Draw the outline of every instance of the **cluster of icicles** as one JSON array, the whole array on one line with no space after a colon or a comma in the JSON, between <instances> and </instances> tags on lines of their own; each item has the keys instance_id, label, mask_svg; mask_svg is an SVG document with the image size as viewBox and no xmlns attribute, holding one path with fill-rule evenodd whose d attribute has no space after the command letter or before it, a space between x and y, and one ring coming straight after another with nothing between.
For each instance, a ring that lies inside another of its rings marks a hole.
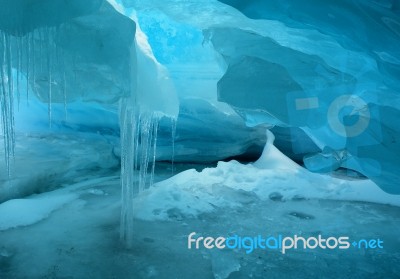
<instances>
[{"instance_id":1,"label":"cluster of icicles","mask_svg":"<svg viewBox=\"0 0 400 279\"><path fill-rule=\"evenodd\" d=\"M157 136L159 121L162 116L157 113L149 112L139 113L139 108L133 105L131 98L122 99L120 105L121 149L121 177L122 193L121 226L120 235L127 247L131 247L133 243L134 231L134 199L139 193L152 186L154 182L154 177L156 158ZM172 118L172 172L174 168L173 163L174 153L174 144L176 129L176 120ZM150 174L147 173L150 169Z\"/></svg>"},{"instance_id":2,"label":"cluster of icicles","mask_svg":"<svg viewBox=\"0 0 400 279\"><path fill-rule=\"evenodd\" d=\"M64 96L65 116L67 103L64 64L64 54L55 42L56 28L43 28L21 35L13 36L0 31L0 100L1 124L4 146L5 161L8 175L11 175L12 158L14 157L15 143L14 100L15 95L20 103L22 87L26 92L27 102L29 89L37 90L37 86L48 88L47 96L49 124L51 128L52 102L52 86L56 84L60 87L60 82ZM157 133L160 117L155 113L138 113L139 109L132 104L132 98L126 98L120 101L121 153L121 174L122 196L121 221L121 238L129 248L132 244L134 232L133 220L134 216L134 196L153 185L156 155ZM174 144L176 121L172 120L172 145L174 150ZM20 86L22 80L26 81L26 85ZM24 79L20 76L24 73ZM150 176L148 172L150 168Z\"/></svg>"},{"instance_id":3,"label":"cluster of icicles","mask_svg":"<svg viewBox=\"0 0 400 279\"><path fill-rule=\"evenodd\" d=\"M120 111L121 135L121 179L122 191L121 195L122 199L121 214L121 228L120 232L121 238L128 246L131 246L133 241L133 234L134 226L133 222L134 216L134 197L145 189L153 184L154 176L156 152L158 121L158 117L152 113L138 114L134 107L130 107L128 100L122 100ZM151 174L149 180L147 174L149 167L151 159ZM136 171L139 167L139 176Z\"/></svg>"},{"instance_id":4,"label":"cluster of icicles","mask_svg":"<svg viewBox=\"0 0 400 279\"><path fill-rule=\"evenodd\" d=\"M8 175L10 175L10 160L14 153L15 140L14 123L14 90L11 60L12 62L11 47L11 36L5 34L0 31L0 49L2 50L0 54L0 95L1 117L1 125L3 137L4 144L4 148L5 160ZM17 90L17 91L19 95L19 91Z\"/></svg>"},{"instance_id":5,"label":"cluster of icicles","mask_svg":"<svg viewBox=\"0 0 400 279\"><path fill-rule=\"evenodd\" d=\"M56 32L56 28L40 28L28 33L12 35L0 31L0 91L1 131L3 136L5 161L8 175L11 175L11 164L15 148L14 98L17 97L18 105L21 100L22 91L26 92L26 97L28 102L28 97L29 87L35 90L39 82L41 87L47 87L48 112L49 124L51 127L52 101L52 87L60 82L64 96L64 104L66 108L66 90L65 73L63 72L64 62L62 50L58 48L54 40ZM57 79L53 76L53 72L58 73ZM21 85L22 80L26 81L26 84ZM24 78L21 74L24 73Z\"/></svg>"}]
</instances>

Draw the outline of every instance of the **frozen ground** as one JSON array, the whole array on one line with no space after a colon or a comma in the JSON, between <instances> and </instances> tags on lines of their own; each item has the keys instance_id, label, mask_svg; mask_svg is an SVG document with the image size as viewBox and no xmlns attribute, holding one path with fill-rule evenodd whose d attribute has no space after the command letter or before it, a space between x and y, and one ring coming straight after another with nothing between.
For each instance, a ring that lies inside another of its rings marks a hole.
<instances>
[{"instance_id":1,"label":"frozen ground","mask_svg":"<svg viewBox=\"0 0 400 279\"><path fill-rule=\"evenodd\" d=\"M0 205L0 278L182 278L397 278L400 273L400 224L400 208L376 203L336 200L323 197L313 199L297 195L286 195L284 191L263 194L245 187L238 189L233 175L228 173L215 175L225 178L225 185L216 187L210 184L211 174L220 171L230 165L235 166L238 174L237 162L221 163L216 169L207 168L200 172L189 170L156 185L137 199L136 204L148 198L148 205L136 211L134 244L131 250L124 249L119 240L120 202L120 185L118 173L105 177L85 177L79 183L23 199L10 201ZM252 236L257 235L297 234L302 236L327 235L346 235L352 238L379 238L384 240L385 248L380 250L357 249L328 251L324 250L292 250L283 255L278 251L257 250L248 255L244 250L187 250L187 236L192 232L215 237L235 234ZM171 166L167 164L157 164L156 178L159 182L171 176ZM283 189L286 184L278 172L264 188ZM168 187L177 187L172 193L178 199L168 208L170 196L157 196L157 200L149 197L162 193L167 194ZM189 212L177 207L189 204L198 209L195 214L184 214ZM192 191L188 193L188 182L181 176L192 176ZM345 182L369 186L368 180ZM194 166L177 165L177 172ZM173 186L174 180L186 185L186 189L178 185ZM293 189L305 185L304 181L293 185ZM194 200L200 192L204 192L197 204ZM246 179L255 174L249 173L240 173ZM208 202L212 209L207 209L202 202ZM287 181L295 182L293 173ZM158 210L149 211L158 203ZM201 175L208 178L201 183ZM186 199L178 201L179 194ZM249 170L256 167L241 166ZM211 190L207 193L206 184ZM196 166L200 170L205 166ZM165 208L165 215L161 214Z\"/></svg>"}]
</instances>

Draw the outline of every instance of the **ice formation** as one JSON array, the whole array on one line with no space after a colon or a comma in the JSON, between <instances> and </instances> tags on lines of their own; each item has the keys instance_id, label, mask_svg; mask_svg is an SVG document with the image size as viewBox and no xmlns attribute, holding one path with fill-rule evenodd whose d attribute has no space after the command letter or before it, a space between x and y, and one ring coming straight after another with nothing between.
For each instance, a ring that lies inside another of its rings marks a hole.
<instances>
[{"instance_id":1,"label":"ice formation","mask_svg":"<svg viewBox=\"0 0 400 279\"><path fill-rule=\"evenodd\" d=\"M84 278L90 275L97 278L204 278L314 278L326 273L328 277L398 278L399 266L400 146L400 2L396 0L281 0L0 0L0 146L0 211L0 278ZM201 235L253 234L348 235L352 238L383 237L387 248L383 250L315 251L294 251L284 257L278 251L246 253L242 250L191 250L184 246L189 230L196 230Z\"/></svg>"},{"instance_id":2,"label":"ice formation","mask_svg":"<svg viewBox=\"0 0 400 279\"><path fill-rule=\"evenodd\" d=\"M229 104L246 119L248 125L270 124L300 128L319 146L321 153L308 154L306 166L315 171L335 170L339 167L353 169L367 176L389 193L398 194L396 169L399 161L397 132L399 128L396 123L399 102L396 93L399 88L398 78L399 70L398 55L399 35L397 31L398 22L398 4L394 1L389 1L383 5L374 1L346 3L342 1L333 3L327 2L299 7L295 0L278 3L255 1L168 1L126 1L122 4L147 12L157 10L178 22L183 29L187 25L204 30L205 38L221 56L219 62L226 71L218 83L218 99ZM328 165L322 169L311 166L319 163ZM367 26L362 32L355 33L359 26ZM171 46L167 42L162 46L166 49ZM155 13L155 17L163 21L162 17ZM338 159L324 160L325 156ZM339 153L346 156L334 156ZM166 65L172 69L174 65ZM331 149L331 155L326 154ZM321 16L321 9L325 15Z\"/></svg>"},{"instance_id":3,"label":"ice formation","mask_svg":"<svg viewBox=\"0 0 400 279\"><path fill-rule=\"evenodd\" d=\"M400 137L399 115L400 63L399 5L397 1L327 1L318 4L318 9L289 0L277 3L270 1L201 0L145 1L138 0L40 1L34 5L25 0L12 1L0 0L0 101L4 167L9 178L2 178L0 201L34 193L36 189L23 190L29 177L23 177L16 169L25 170L29 164L20 162L21 156L15 153L35 149L32 156L50 158L38 168L42 173L51 172L49 176L71 178L74 171L115 168L120 158L122 191L121 236L129 247L133 240L133 217L146 213L146 204L136 211L135 196L157 195L158 189L138 195L154 183L155 161L171 161L173 174L176 162L193 163L213 162L244 154L247 161L259 156L267 138L268 142L260 159L253 165L244 165L234 162L222 163L214 170L206 170L200 175L193 171L177 175L193 183L193 177L204 176L210 181L216 180L212 188L222 196L231 192L217 177L220 171L228 176L247 171L266 180L272 169L288 169L290 174L303 179L305 189L294 189L293 193L320 198L360 199L376 202L395 199L383 194L369 182L344 182L309 173L277 150L272 144L272 133L265 137L265 129L272 129L276 136L276 145L288 155L313 172L324 173L346 168L366 176L387 193L399 195ZM44 148L50 143L62 147L69 140L77 155L73 158L67 151L59 153L61 158L53 158ZM252 192L262 191L262 182L249 184ZM322 181L327 189L318 188L309 180ZM187 191L192 191L188 183L175 182ZM72 163L52 172L56 162L64 166L67 161ZM83 141L98 147L78 147ZM167 214L170 204L164 204L163 214ZM361 184L366 185L363 191L357 189ZM224 173L227 167L237 170ZM193 215L196 209L186 209ZM196 203L190 194L187 199ZM174 185L174 178L167 183ZM170 202L182 193L177 193Z\"/></svg>"},{"instance_id":4,"label":"ice formation","mask_svg":"<svg viewBox=\"0 0 400 279\"><path fill-rule=\"evenodd\" d=\"M11 36L7 35L0 31L1 48L0 69L0 76L1 80L0 88L1 92L0 99L1 111L2 129L4 148L6 167L8 175L10 175L10 162L11 158L14 153L15 136L14 127L14 94L13 81L11 59Z\"/></svg>"},{"instance_id":5,"label":"ice formation","mask_svg":"<svg viewBox=\"0 0 400 279\"><path fill-rule=\"evenodd\" d=\"M398 193L396 183L398 179L395 170L399 160L396 131L398 100L396 93L399 85L398 80L398 33L394 27L398 25L398 8L395 2L385 5L374 2L360 3L356 1L348 6L343 1L334 4L322 3L326 9L319 6L314 10L310 6L298 7L298 3L288 1L278 4L249 1L245 3L238 1L222 1L238 9L254 20L247 18L226 6L220 5L215 1L202 1L200 5L193 2L173 1L167 5L157 1L135 1L134 5L140 8L156 7L170 16L207 30L206 35L224 59L227 71L219 83L219 99L230 104L247 120L249 125L264 123L301 127L321 148L339 153L347 149L347 155L337 164L334 160L328 170L340 166L354 169L369 177L387 192ZM350 33L357 29L356 25L379 31L365 31L363 35ZM189 18L190 10L199 14L194 18ZM327 15L321 19L319 12L322 9ZM359 17L361 13L369 14L367 18ZM289 18L288 13L294 13L295 17ZM344 22L348 22L351 28L347 28Z\"/></svg>"},{"instance_id":6,"label":"ice formation","mask_svg":"<svg viewBox=\"0 0 400 279\"><path fill-rule=\"evenodd\" d=\"M137 194L152 186L155 167L157 139L159 120L163 117L176 118L178 114L179 105L173 85L169 79L168 74L155 58L147 41L147 38L137 25L135 49L132 50L131 57L131 75L130 73L131 85L130 96L121 100L120 105L121 149L121 174L122 196L121 223L121 238L125 241L128 246L132 245L134 225L133 227L134 199ZM151 169L150 179L148 177L148 172L149 164ZM140 170L137 176L137 170Z\"/></svg>"},{"instance_id":7,"label":"ice formation","mask_svg":"<svg viewBox=\"0 0 400 279\"><path fill-rule=\"evenodd\" d=\"M28 91L33 90L40 100L48 104L48 124L52 125L52 103L65 103L77 100L87 101L112 102L125 94L128 88L126 75L129 61L122 61L127 55L127 51L134 38L127 36L119 36L118 28L105 25L111 19L120 27L129 32L134 33L134 23L118 14L108 3L101 1L88 1L84 4L74 1L52 5L45 1L31 7L25 1L16 1L9 3L2 2L0 29L1 73L2 132L4 139L4 152L8 173L10 173L10 163L14 150L15 142L14 119L14 99L21 103L23 95L28 95ZM22 76L26 83L23 91L21 84ZM109 36L109 40L103 41L104 36ZM81 36L75 36L78 29ZM98 68L93 71L97 62ZM11 13L13 17L7 17Z\"/></svg>"}]
</instances>

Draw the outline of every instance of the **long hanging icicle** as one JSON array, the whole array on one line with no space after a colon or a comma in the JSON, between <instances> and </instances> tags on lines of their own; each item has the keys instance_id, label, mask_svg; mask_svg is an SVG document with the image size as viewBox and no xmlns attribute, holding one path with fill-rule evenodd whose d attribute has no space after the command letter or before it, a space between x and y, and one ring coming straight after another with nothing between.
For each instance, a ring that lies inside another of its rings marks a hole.
<instances>
[{"instance_id":1,"label":"long hanging icicle","mask_svg":"<svg viewBox=\"0 0 400 279\"><path fill-rule=\"evenodd\" d=\"M11 174L11 159L14 155L15 138L14 125L14 111L13 113L14 105L14 90L12 72L11 41L10 35L5 34L0 31L0 40L2 52L0 56L0 92L1 90L0 98L2 130L4 143L4 148L5 160L7 171L8 176L12 175Z\"/></svg>"},{"instance_id":2,"label":"long hanging icicle","mask_svg":"<svg viewBox=\"0 0 400 279\"><path fill-rule=\"evenodd\" d=\"M122 211L121 222L121 238L125 243L126 247L131 248L133 243L134 229L133 224L134 208L134 197L139 193L152 186L154 182L154 175L156 158L157 132L160 118L166 113L171 116L175 114L169 105L159 111L157 107L152 105L149 97L167 90L172 90L173 86L167 82L167 73L152 54L150 45L146 40L146 36L143 32L143 36L136 36L135 43L130 49L129 89L129 97L123 99L120 104L121 154ZM142 32L137 24L137 33Z\"/></svg>"},{"instance_id":3,"label":"long hanging icicle","mask_svg":"<svg viewBox=\"0 0 400 279\"><path fill-rule=\"evenodd\" d=\"M133 242L134 228L133 224L134 210L134 199L136 195L153 185L156 155L157 133L159 119L157 115L153 113L138 113L139 109L129 104L130 99L121 101L120 107L121 143L121 173L122 195L121 224L121 239L126 243L127 247L131 247ZM151 159L151 168L150 179L148 179L148 172L150 164Z\"/></svg>"},{"instance_id":4,"label":"long hanging icicle","mask_svg":"<svg viewBox=\"0 0 400 279\"><path fill-rule=\"evenodd\" d=\"M31 63L30 53L31 49L30 44L31 44L30 37L30 33L29 33L25 35L26 45L26 98L27 104L29 101L29 91L30 73L30 61Z\"/></svg>"},{"instance_id":5,"label":"long hanging icicle","mask_svg":"<svg viewBox=\"0 0 400 279\"><path fill-rule=\"evenodd\" d=\"M35 91L36 87L36 57L35 40L35 29L32 33L31 38L31 42L32 56L31 61L32 59L32 80L33 88Z\"/></svg>"},{"instance_id":6,"label":"long hanging icicle","mask_svg":"<svg viewBox=\"0 0 400 279\"><path fill-rule=\"evenodd\" d=\"M171 120L172 123L171 128L171 134L172 148L171 165L171 172L173 176L175 171L174 169L175 151L175 140L176 136L177 120L173 118Z\"/></svg>"},{"instance_id":7,"label":"long hanging icicle","mask_svg":"<svg viewBox=\"0 0 400 279\"><path fill-rule=\"evenodd\" d=\"M147 176L150 156L150 151L152 139L152 132L153 132L151 128L153 119L152 114L145 114L141 116L140 127L140 144L141 142L140 151L140 162L139 185L139 193L146 189Z\"/></svg>"},{"instance_id":8,"label":"long hanging icicle","mask_svg":"<svg viewBox=\"0 0 400 279\"><path fill-rule=\"evenodd\" d=\"M52 57L53 53L51 33L51 29L47 28L43 30L44 34L44 39L46 48L47 60L47 66L48 86L48 118L49 126L51 129L52 125Z\"/></svg>"},{"instance_id":9,"label":"long hanging icicle","mask_svg":"<svg viewBox=\"0 0 400 279\"><path fill-rule=\"evenodd\" d=\"M61 48L59 48L56 43L56 54L57 60L58 70L61 76L61 88L63 97L64 109L64 120L66 121L68 120L67 95L67 87L66 78L64 52Z\"/></svg>"},{"instance_id":10,"label":"long hanging icicle","mask_svg":"<svg viewBox=\"0 0 400 279\"><path fill-rule=\"evenodd\" d=\"M132 108L128 107L127 100L122 100L120 107L120 113L121 121L120 119L121 131L121 178L122 190L121 227L120 237L128 246L131 246L133 241L133 212L134 214L133 201L136 193L134 185L136 184L134 172L137 165L137 161L138 129L138 120L135 113Z\"/></svg>"},{"instance_id":11,"label":"long hanging icicle","mask_svg":"<svg viewBox=\"0 0 400 279\"><path fill-rule=\"evenodd\" d=\"M157 141L158 128L159 122L158 118L155 117L155 121L153 121L153 144L152 142L153 148L152 165L150 181L149 186L150 188L154 183L154 177L156 161L156 157Z\"/></svg>"},{"instance_id":12,"label":"long hanging icicle","mask_svg":"<svg viewBox=\"0 0 400 279\"><path fill-rule=\"evenodd\" d=\"M0 109L1 131L3 136L5 163L8 175L9 177L11 173L11 158L14 157L15 143L14 99L16 97L19 105L21 93L21 89L22 73L25 72L26 82L26 97L28 103L28 97L30 86L33 90L40 89L36 83L36 71L41 75L47 75L48 81L48 109L49 125L51 128L52 116L53 84L57 84L57 72L60 66L55 36L58 29L51 27L43 27L45 28L36 29L26 34L16 31L15 35L10 35L0 30ZM65 76L63 81L65 101L66 103L65 80ZM40 55L36 55L35 47L37 47ZM36 68L35 61L39 62L40 67ZM15 72L15 80L13 75Z\"/></svg>"},{"instance_id":13,"label":"long hanging icicle","mask_svg":"<svg viewBox=\"0 0 400 279\"><path fill-rule=\"evenodd\" d=\"M16 81L16 87L17 99L18 109L19 111L20 97L20 80L21 76L20 72L22 68L22 46L22 38L20 35L16 35L18 36L14 38L15 43L14 46L18 49L16 50L17 56L17 62Z\"/></svg>"}]
</instances>

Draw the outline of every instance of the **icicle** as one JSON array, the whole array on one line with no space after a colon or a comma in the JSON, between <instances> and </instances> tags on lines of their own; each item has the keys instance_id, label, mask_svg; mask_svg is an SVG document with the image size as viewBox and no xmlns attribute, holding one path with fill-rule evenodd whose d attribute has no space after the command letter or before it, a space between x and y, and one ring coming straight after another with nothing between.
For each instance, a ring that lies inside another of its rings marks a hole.
<instances>
[{"instance_id":1,"label":"icicle","mask_svg":"<svg viewBox=\"0 0 400 279\"><path fill-rule=\"evenodd\" d=\"M44 49L43 43L45 40L44 36L43 31L42 29L38 29L39 43L39 57L42 58L44 54L42 53L44 52L43 47ZM43 59L40 59L40 71L42 74L44 66L43 63Z\"/></svg>"},{"instance_id":2,"label":"icicle","mask_svg":"<svg viewBox=\"0 0 400 279\"><path fill-rule=\"evenodd\" d=\"M52 43L49 29L45 29L44 34L45 32L45 40L47 47L47 60L48 80L48 116L49 126L51 129L52 123Z\"/></svg>"},{"instance_id":3,"label":"icicle","mask_svg":"<svg viewBox=\"0 0 400 279\"><path fill-rule=\"evenodd\" d=\"M29 90L30 72L29 74L30 68L30 61L31 63L30 56L30 33L29 33L27 34L26 35L26 95L27 105L29 102Z\"/></svg>"},{"instance_id":4,"label":"icicle","mask_svg":"<svg viewBox=\"0 0 400 279\"><path fill-rule=\"evenodd\" d=\"M33 31L29 34L23 36L20 32L13 36L0 31L0 49L3 51L0 54L0 75L1 79L0 86L0 104L2 128L4 142L5 160L8 174L10 175L10 158L14 156L15 143L14 98L16 96L19 106L20 100L20 94L21 72L25 70L27 83L26 85L27 103L28 101L29 85L33 81L33 89L36 89L35 61L40 63L41 75L45 73L47 65L48 87L48 109L49 125L51 128L52 122L52 106L54 77L54 69L58 70L57 65L59 65L58 60L54 56L57 51L55 41L54 43L55 32L55 28L44 28ZM39 43L40 53L37 61L35 49L35 43ZM66 104L65 79L65 72L64 75L64 100ZM13 68L15 68L16 72L15 86L14 87ZM46 52L45 58L43 58Z\"/></svg>"},{"instance_id":5,"label":"icicle","mask_svg":"<svg viewBox=\"0 0 400 279\"><path fill-rule=\"evenodd\" d=\"M36 88L36 57L35 40L35 31L33 31L32 34L31 38L32 54L32 74L33 86L35 90Z\"/></svg>"},{"instance_id":6,"label":"icicle","mask_svg":"<svg viewBox=\"0 0 400 279\"><path fill-rule=\"evenodd\" d=\"M22 37L18 34L16 38L15 36L15 41L16 41L14 45L16 46L17 50L16 49L17 55L17 62L16 81L16 89L17 97L18 109L19 111L20 99L20 72L22 69Z\"/></svg>"},{"instance_id":7,"label":"icicle","mask_svg":"<svg viewBox=\"0 0 400 279\"><path fill-rule=\"evenodd\" d=\"M64 112L64 119L66 122L68 118L67 101L67 85L66 78L65 65L65 61L64 56L65 54L62 48L60 49L56 43L56 55L58 60L57 63L59 67L58 70L60 74L61 72L62 81L61 79L62 85L61 84L62 90L63 98Z\"/></svg>"},{"instance_id":8,"label":"icicle","mask_svg":"<svg viewBox=\"0 0 400 279\"><path fill-rule=\"evenodd\" d=\"M137 157L136 150L137 152L138 124L138 120L135 113L132 108L127 107L127 101L121 101L120 109L121 121L120 119L121 127L121 173L122 195L121 222L121 228L120 235L122 240L130 247L133 241L133 216L134 210L133 205L133 201L135 194L135 185L137 184L134 173L136 168Z\"/></svg>"},{"instance_id":9,"label":"icicle","mask_svg":"<svg viewBox=\"0 0 400 279\"><path fill-rule=\"evenodd\" d=\"M11 159L14 155L15 138L14 125L14 116L13 107L14 99L12 70L11 41L10 36L0 32L0 36L1 46L3 52L0 56L0 73L1 83L0 85L1 89L0 101L1 111L2 125L4 144L5 161L8 175L9 177L11 174Z\"/></svg>"},{"instance_id":10,"label":"icicle","mask_svg":"<svg viewBox=\"0 0 400 279\"><path fill-rule=\"evenodd\" d=\"M14 91L13 79L12 70L12 61L11 42L11 38L8 34L6 37L6 49L7 73L7 77L9 89L10 96Z\"/></svg>"},{"instance_id":11,"label":"icicle","mask_svg":"<svg viewBox=\"0 0 400 279\"><path fill-rule=\"evenodd\" d=\"M68 117L67 103L67 99L66 84L66 76L65 71L63 71L62 88L64 100L64 120L67 121Z\"/></svg>"},{"instance_id":12,"label":"icicle","mask_svg":"<svg viewBox=\"0 0 400 279\"><path fill-rule=\"evenodd\" d=\"M151 127L152 121L152 114L145 114L141 119L140 127L141 143L140 151L141 156L140 163L139 188L139 193L146 189L146 183L149 161L150 151L152 139L152 131Z\"/></svg>"},{"instance_id":13,"label":"icicle","mask_svg":"<svg viewBox=\"0 0 400 279\"><path fill-rule=\"evenodd\" d=\"M151 175L150 179L149 188L154 184L154 178L156 159L156 154L157 140L158 126L158 122L159 124L158 118L154 117L153 128L153 151L152 164Z\"/></svg>"},{"instance_id":14,"label":"icicle","mask_svg":"<svg viewBox=\"0 0 400 279\"><path fill-rule=\"evenodd\" d=\"M9 104L9 108L10 134L11 139L10 154L12 156L14 156L15 138L15 134L14 113L14 88L13 81L12 66L12 62L11 41L11 37L7 35L8 39L6 42L8 42L7 51L7 62L8 74L9 96L10 100Z\"/></svg>"},{"instance_id":15,"label":"icicle","mask_svg":"<svg viewBox=\"0 0 400 279\"><path fill-rule=\"evenodd\" d=\"M177 120L175 119L171 119L172 124L171 127L171 131L172 139L171 137L172 143L172 151L171 164L172 169L171 171L173 176L174 174L174 169L175 151L175 140L176 136Z\"/></svg>"},{"instance_id":16,"label":"icicle","mask_svg":"<svg viewBox=\"0 0 400 279\"><path fill-rule=\"evenodd\" d=\"M131 99L121 100L120 107L121 151L121 173L122 195L121 224L121 239L126 243L127 247L131 247L133 240L133 235L134 197L146 189L152 186L154 179L158 122L159 120L157 115L152 113L139 113L139 108L135 107L130 104ZM150 158L152 162L150 180L148 172L150 164Z\"/></svg>"},{"instance_id":17,"label":"icicle","mask_svg":"<svg viewBox=\"0 0 400 279\"><path fill-rule=\"evenodd\" d=\"M77 64L76 60L77 60L76 54L74 54L72 58L72 62L73 64L72 66L74 74L74 80L76 83L77 79Z\"/></svg>"}]
</instances>

